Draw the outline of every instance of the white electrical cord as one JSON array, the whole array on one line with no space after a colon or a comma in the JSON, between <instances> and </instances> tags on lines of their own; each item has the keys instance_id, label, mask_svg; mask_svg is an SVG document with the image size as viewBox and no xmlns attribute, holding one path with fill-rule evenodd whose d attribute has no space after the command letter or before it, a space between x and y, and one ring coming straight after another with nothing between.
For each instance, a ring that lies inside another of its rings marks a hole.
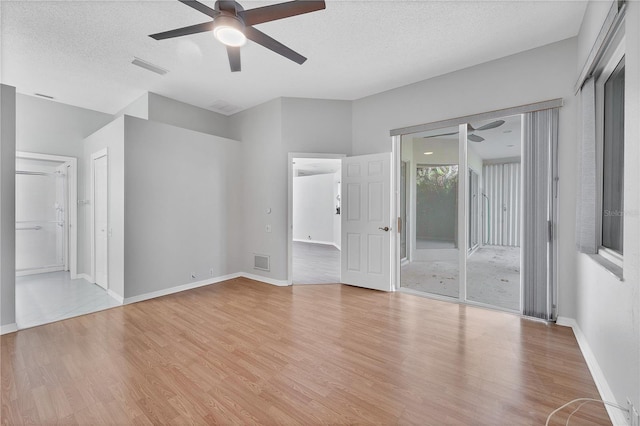
<instances>
[{"instance_id":1,"label":"white electrical cord","mask_svg":"<svg viewBox=\"0 0 640 426\"><path fill-rule=\"evenodd\" d=\"M575 414L581 407L587 403L592 402L597 402L601 403L605 405L609 405L629 413L629 411L627 408L622 406L615 403L610 402L597 399L589 398L578 398L570 401L551 412L547 418L545 426L549 426L550 419L558 412L570 405L576 402L585 401L574 410L568 417L566 425L568 425L569 420L573 414Z\"/></svg>"}]
</instances>

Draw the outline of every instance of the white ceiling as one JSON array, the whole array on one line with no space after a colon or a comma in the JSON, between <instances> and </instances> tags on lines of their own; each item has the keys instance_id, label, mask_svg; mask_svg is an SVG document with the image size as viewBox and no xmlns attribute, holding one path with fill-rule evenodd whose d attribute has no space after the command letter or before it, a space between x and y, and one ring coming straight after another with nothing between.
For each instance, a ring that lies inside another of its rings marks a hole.
<instances>
[{"instance_id":1,"label":"white ceiling","mask_svg":"<svg viewBox=\"0 0 640 426\"><path fill-rule=\"evenodd\" d=\"M207 21L208 17L175 0L95 1L1 1L1 57L0 74L2 83L17 87L18 92L28 94L40 93L52 96L61 102L114 114L147 90L208 109L219 100L244 109L281 96L353 100L571 37L577 35L586 7L586 1L542 1L522 0L500 1L350 1L328 0L326 10L259 25L259 29L310 59L300 66L252 42L242 48L242 72L230 73L225 49L208 33L161 41L150 39L149 34ZM135 56L170 70L164 77L131 65ZM245 10L278 2L240 1ZM202 2L213 7L212 0Z\"/></svg>"}]
</instances>

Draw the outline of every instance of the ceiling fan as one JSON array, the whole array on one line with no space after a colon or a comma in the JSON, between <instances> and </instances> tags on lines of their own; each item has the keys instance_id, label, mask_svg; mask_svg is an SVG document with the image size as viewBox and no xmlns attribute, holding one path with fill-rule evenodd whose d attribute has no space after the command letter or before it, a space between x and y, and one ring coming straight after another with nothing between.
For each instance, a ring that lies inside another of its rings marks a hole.
<instances>
[{"instance_id":1,"label":"ceiling fan","mask_svg":"<svg viewBox=\"0 0 640 426\"><path fill-rule=\"evenodd\" d=\"M497 120L482 126L478 128L474 128L469 122L467 125L467 130L468 134L467 139L473 142L481 142L485 140L484 138L480 136L473 133L474 132L487 130L495 128L501 126L506 122L503 120ZM440 134L423 137L426 138L430 138L442 136L446 136L458 134L460 132L453 132L451 133Z\"/></svg>"},{"instance_id":2,"label":"ceiling fan","mask_svg":"<svg viewBox=\"0 0 640 426\"><path fill-rule=\"evenodd\" d=\"M210 17L211 21L150 35L153 39L160 40L194 34L208 31L212 31L215 38L226 46L231 72L241 71L240 47L245 45L247 38L299 64L305 63L306 58L262 32L256 29L254 25L325 9L325 1L298 0L245 10L238 2L231 0L220 0L216 1L213 9L195 0L178 0L186 5Z\"/></svg>"}]
</instances>

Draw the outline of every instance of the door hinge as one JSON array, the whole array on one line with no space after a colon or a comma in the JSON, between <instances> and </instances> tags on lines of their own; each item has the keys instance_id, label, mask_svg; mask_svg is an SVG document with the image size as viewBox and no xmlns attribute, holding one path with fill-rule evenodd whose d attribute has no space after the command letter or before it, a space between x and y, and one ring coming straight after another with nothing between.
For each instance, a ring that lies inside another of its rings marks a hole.
<instances>
[{"instance_id":1,"label":"door hinge","mask_svg":"<svg viewBox=\"0 0 640 426\"><path fill-rule=\"evenodd\" d=\"M548 221L548 234L549 242L552 242L553 240L553 226L552 221Z\"/></svg>"},{"instance_id":2,"label":"door hinge","mask_svg":"<svg viewBox=\"0 0 640 426\"><path fill-rule=\"evenodd\" d=\"M399 216L397 220L397 225L398 233L402 232L402 220Z\"/></svg>"}]
</instances>

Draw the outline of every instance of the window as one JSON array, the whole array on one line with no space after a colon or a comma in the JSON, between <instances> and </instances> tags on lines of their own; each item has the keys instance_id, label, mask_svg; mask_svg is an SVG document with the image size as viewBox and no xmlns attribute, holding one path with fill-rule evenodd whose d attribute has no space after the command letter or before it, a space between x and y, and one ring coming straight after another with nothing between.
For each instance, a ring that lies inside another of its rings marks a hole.
<instances>
[{"instance_id":1,"label":"window","mask_svg":"<svg viewBox=\"0 0 640 426\"><path fill-rule=\"evenodd\" d=\"M622 255L623 251L623 221L624 155L624 98L625 76L625 62L623 57L604 83L603 114L604 112L602 162L602 221L601 246L614 251Z\"/></svg>"}]
</instances>

